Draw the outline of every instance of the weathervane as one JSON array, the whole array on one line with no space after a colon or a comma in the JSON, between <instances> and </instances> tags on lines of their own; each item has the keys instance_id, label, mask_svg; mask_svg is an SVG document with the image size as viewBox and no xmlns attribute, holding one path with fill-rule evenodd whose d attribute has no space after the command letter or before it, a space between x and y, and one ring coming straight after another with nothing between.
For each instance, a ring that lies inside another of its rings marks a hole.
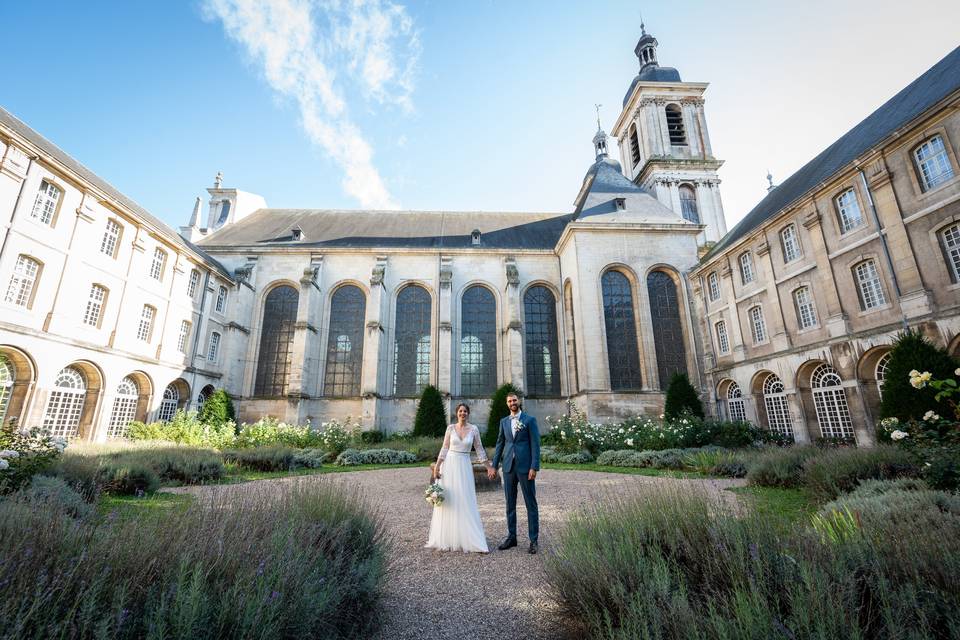
<instances>
[{"instance_id":1,"label":"weathervane","mask_svg":"<svg viewBox=\"0 0 960 640\"><path fill-rule=\"evenodd\" d=\"M602 130L602 128L600 122L600 117L599 113L600 109L603 105L601 104L596 104L595 102L595 107L597 115L597 118L598 130Z\"/></svg>"}]
</instances>

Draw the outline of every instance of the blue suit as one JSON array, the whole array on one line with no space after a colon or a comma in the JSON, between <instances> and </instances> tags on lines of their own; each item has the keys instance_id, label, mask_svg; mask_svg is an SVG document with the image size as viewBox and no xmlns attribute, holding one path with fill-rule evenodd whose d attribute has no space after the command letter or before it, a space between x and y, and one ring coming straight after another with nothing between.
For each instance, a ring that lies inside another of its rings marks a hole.
<instances>
[{"instance_id":1,"label":"blue suit","mask_svg":"<svg viewBox=\"0 0 960 640\"><path fill-rule=\"evenodd\" d=\"M515 435L512 426L513 417L509 416L502 419L492 462L494 469L498 468L502 460L504 476L503 481L506 503L506 512L509 538L516 541L516 508L518 483L523 496L527 512L529 541L537 543L539 530L539 514L535 488L535 480L528 479L528 474L531 469L540 471L540 436L536 420L533 416L521 412L518 417L521 427Z\"/></svg>"}]
</instances>

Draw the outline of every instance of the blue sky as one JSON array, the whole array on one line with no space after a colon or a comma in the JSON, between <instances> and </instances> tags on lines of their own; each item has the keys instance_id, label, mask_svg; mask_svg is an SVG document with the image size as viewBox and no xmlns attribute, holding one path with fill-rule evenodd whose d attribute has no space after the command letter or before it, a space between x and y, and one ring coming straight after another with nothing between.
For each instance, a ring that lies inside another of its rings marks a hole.
<instances>
[{"instance_id":1,"label":"blue sky","mask_svg":"<svg viewBox=\"0 0 960 640\"><path fill-rule=\"evenodd\" d=\"M641 8L649 32L658 37L660 64L677 67L685 81L708 81L706 112L715 154L724 161L721 190L730 227L765 194L767 167L779 182L959 44L960 2L918 0L912 3L842 2L774 3L646 2L387 2L380 0L279 0L268 9L245 0L199 0L188 2L61 2L0 4L8 62L0 88L0 104L172 226L186 223L194 201L222 170L225 185L261 194L271 207L340 208L392 205L407 209L568 211L593 154L594 103L601 103L604 126L610 128L638 64L632 50L639 34ZM289 62L272 75L264 61L284 49ZM254 22L266 14L270 19L265 27Z\"/></svg>"}]
</instances>

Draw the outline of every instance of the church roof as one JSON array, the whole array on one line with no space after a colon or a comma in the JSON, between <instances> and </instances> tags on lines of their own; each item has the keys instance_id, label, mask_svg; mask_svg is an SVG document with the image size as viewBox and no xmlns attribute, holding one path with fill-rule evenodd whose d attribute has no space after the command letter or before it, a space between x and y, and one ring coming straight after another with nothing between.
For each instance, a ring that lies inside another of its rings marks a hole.
<instances>
[{"instance_id":1,"label":"church roof","mask_svg":"<svg viewBox=\"0 0 960 640\"><path fill-rule=\"evenodd\" d=\"M226 226L200 242L203 247L256 246L339 247L344 248L472 248L472 231L481 231L480 248L552 250L573 214L505 212L388 211L290 209L260 209L236 223ZM292 231L295 226L301 228L302 240L294 240Z\"/></svg>"},{"instance_id":2,"label":"church roof","mask_svg":"<svg viewBox=\"0 0 960 640\"><path fill-rule=\"evenodd\" d=\"M83 180L91 184L121 206L137 215L160 232L166 241L176 246L187 249L200 257L227 278L232 280L233 276L224 266L187 240L183 238L166 224L83 165L22 121L0 106L0 128L6 128L28 141L32 145Z\"/></svg>"},{"instance_id":3,"label":"church roof","mask_svg":"<svg viewBox=\"0 0 960 640\"><path fill-rule=\"evenodd\" d=\"M860 156L882 142L890 135L960 88L960 47L958 47L819 154L769 193L726 235L714 247L703 259L708 260L793 204L814 188Z\"/></svg>"},{"instance_id":4,"label":"church roof","mask_svg":"<svg viewBox=\"0 0 960 640\"><path fill-rule=\"evenodd\" d=\"M604 216L604 220L619 221L665 223L681 223L686 222L678 215L661 203L644 189L622 175L619 162L603 155L590 168L585 176L583 186L576 200L575 217L581 221L592 216ZM617 209L616 199L624 200L624 210Z\"/></svg>"}]
</instances>

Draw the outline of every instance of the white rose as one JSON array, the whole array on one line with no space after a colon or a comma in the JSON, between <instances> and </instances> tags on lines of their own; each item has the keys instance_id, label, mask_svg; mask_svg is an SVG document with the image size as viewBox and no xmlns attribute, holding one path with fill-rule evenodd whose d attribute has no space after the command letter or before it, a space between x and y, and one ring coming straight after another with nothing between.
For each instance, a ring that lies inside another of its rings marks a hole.
<instances>
[{"instance_id":1,"label":"white rose","mask_svg":"<svg viewBox=\"0 0 960 640\"><path fill-rule=\"evenodd\" d=\"M955 371L954 373L956 376L960 377L960 367L958 367Z\"/></svg>"},{"instance_id":2,"label":"white rose","mask_svg":"<svg viewBox=\"0 0 960 640\"><path fill-rule=\"evenodd\" d=\"M0 470L4 470L9 468L9 463L7 460L0 458Z\"/></svg>"},{"instance_id":3,"label":"white rose","mask_svg":"<svg viewBox=\"0 0 960 640\"><path fill-rule=\"evenodd\" d=\"M940 416L933 411L929 410L924 414L923 419L926 421L936 421L940 420Z\"/></svg>"},{"instance_id":4,"label":"white rose","mask_svg":"<svg viewBox=\"0 0 960 640\"><path fill-rule=\"evenodd\" d=\"M629 447L633 447L634 443L633 439L631 438L629 438L625 440L625 444Z\"/></svg>"},{"instance_id":5,"label":"white rose","mask_svg":"<svg viewBox=\"0 0 960 640\"><path fill-rule=\"evenodd\" d=\"M900 430L896 430L891 433L891 440L898 441L909 436L909 434Z\"/></svg>"}]
</instances>

